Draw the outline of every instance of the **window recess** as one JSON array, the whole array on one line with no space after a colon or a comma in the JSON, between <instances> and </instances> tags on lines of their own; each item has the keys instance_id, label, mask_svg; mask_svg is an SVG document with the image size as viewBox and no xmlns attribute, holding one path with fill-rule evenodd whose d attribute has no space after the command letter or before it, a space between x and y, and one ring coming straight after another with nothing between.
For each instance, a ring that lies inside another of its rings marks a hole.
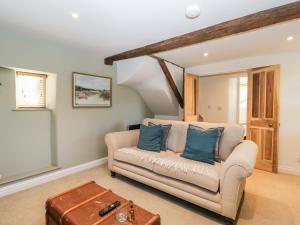
<instances>
[{"instance_id":1,"label":"window recess","mask_svg":"<svg viewBox=\"0 0 300 225\"><path fill-rule=\"evenodd\" d=\"M17 73L16 71L16 107L17 109L24 108L46 108L46 83L47 75L45 74L41 74L25 72L18 71Z\"/></svg>"}]
</instances>

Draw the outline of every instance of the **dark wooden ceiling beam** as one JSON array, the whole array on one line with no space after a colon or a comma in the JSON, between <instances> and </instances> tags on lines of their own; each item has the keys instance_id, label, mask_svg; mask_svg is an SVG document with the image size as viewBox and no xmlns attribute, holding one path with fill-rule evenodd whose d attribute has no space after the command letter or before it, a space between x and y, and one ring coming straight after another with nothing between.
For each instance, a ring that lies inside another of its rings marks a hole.
<instances>
[{"instance_id":1,"label":"dark wooden ceiling beam","mask_svg":"<svg viewBox=\"0 0 300 225\"><path fill-rule=\"evenodd\" d=\"M200 30L189 33L146 46L128 51L105 58L105 64L112 65L114 61L122 60L130 58L153 54L178 48L184 47L195 44L232 35L261 28L279 23L285 22L291 20L300 18L300 0L292 3L262 11L242 17L205 28Z\"/></svg>"},{"instance_id":2,"label":"dark wooden ceiling beam","mask_svg":"<svg viewBox=\"0 0 300 225\"><path fill-rule=\"evenodd\" d=\"M171 74L164 60L160 58L157 58L159 64L169 84L178 102L182 109L184 106L183 97L181 95Z\"/></svg>"}]
</instances>

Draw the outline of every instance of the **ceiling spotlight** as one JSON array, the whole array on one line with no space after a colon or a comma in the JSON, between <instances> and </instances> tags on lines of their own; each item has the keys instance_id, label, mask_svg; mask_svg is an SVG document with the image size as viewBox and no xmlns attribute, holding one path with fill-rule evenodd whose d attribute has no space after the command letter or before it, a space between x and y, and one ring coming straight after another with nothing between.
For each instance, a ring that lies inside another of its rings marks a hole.
<instances>
[{"instance_id":1,"label":"ceiling spotlight","mask_svg":"<svg viewBox=\"0 0 300 225\"><path fill-rule=\"evenodd\" d=\"M286 38L288 39L286 40L290 41L294 39L294 37L292 36L290 36Z\"/></svg>"},{"instance_id":2,"label":"ceiling spotlight","mask_svg":"<svg viewBox=\"0 0 300 225\"><path fill-rule=\"evenodd\" d=\"M75 20L76 19L79 17L78 13L74 12L73 11L72 16Z\"/></svg>"},{"instance_id":3,"label":"ceiling spotlight","mask_svg":"<svg viewBox=\"0 0 300 225\"><path fill-rule=\"evenodd\" d=\"M203 55L205 56L205 57L209 55L206 51Z\"/></svg>"},{"instance_id":4,"label":"ceiling spotlight","mask_svg":"<svg viewBox=\"0 0 300 225\"><path fill-rule=\"evenodd\" d=\"M186 18L190 19L194 19L198 17L199 17L200 13L200 7L198 5L194 4L192 5L190 5L186 7L186 14L185 12Z\"/></svg>"}]
</instances>

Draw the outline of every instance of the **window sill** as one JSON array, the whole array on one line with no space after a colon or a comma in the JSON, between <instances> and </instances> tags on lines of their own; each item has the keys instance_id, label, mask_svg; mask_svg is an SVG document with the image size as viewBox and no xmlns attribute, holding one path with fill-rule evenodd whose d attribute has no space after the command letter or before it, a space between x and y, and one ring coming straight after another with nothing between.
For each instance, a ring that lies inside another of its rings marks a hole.
<instances>
[{"instance_id":1,"label":"window sill","mask_svg":"<svg viewBox=\"0 0 300 225\"><path fill-rule=\"evenodd\" d=\"M12 111L52 111L50 109L46 108L15 108L17 109L12 109Z\"/></svg>"}]
</instances>

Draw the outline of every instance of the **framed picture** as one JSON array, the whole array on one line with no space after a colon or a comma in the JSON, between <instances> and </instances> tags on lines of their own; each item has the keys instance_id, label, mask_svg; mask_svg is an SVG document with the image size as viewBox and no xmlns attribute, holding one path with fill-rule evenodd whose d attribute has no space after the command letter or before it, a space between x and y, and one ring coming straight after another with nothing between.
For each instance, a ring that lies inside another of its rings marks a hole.
<instances>
[{"instance_id":1,"label":"framed picture","mask_svg":"<svg viewBox=\"0 0 300 225\"><path fill-rule=\"evenodd\" d=\"M73 108L88 107L112 107L112 79L108 77L99 76L86 74L75 72L73 72Z\"/></svg>"}]
</instances>

